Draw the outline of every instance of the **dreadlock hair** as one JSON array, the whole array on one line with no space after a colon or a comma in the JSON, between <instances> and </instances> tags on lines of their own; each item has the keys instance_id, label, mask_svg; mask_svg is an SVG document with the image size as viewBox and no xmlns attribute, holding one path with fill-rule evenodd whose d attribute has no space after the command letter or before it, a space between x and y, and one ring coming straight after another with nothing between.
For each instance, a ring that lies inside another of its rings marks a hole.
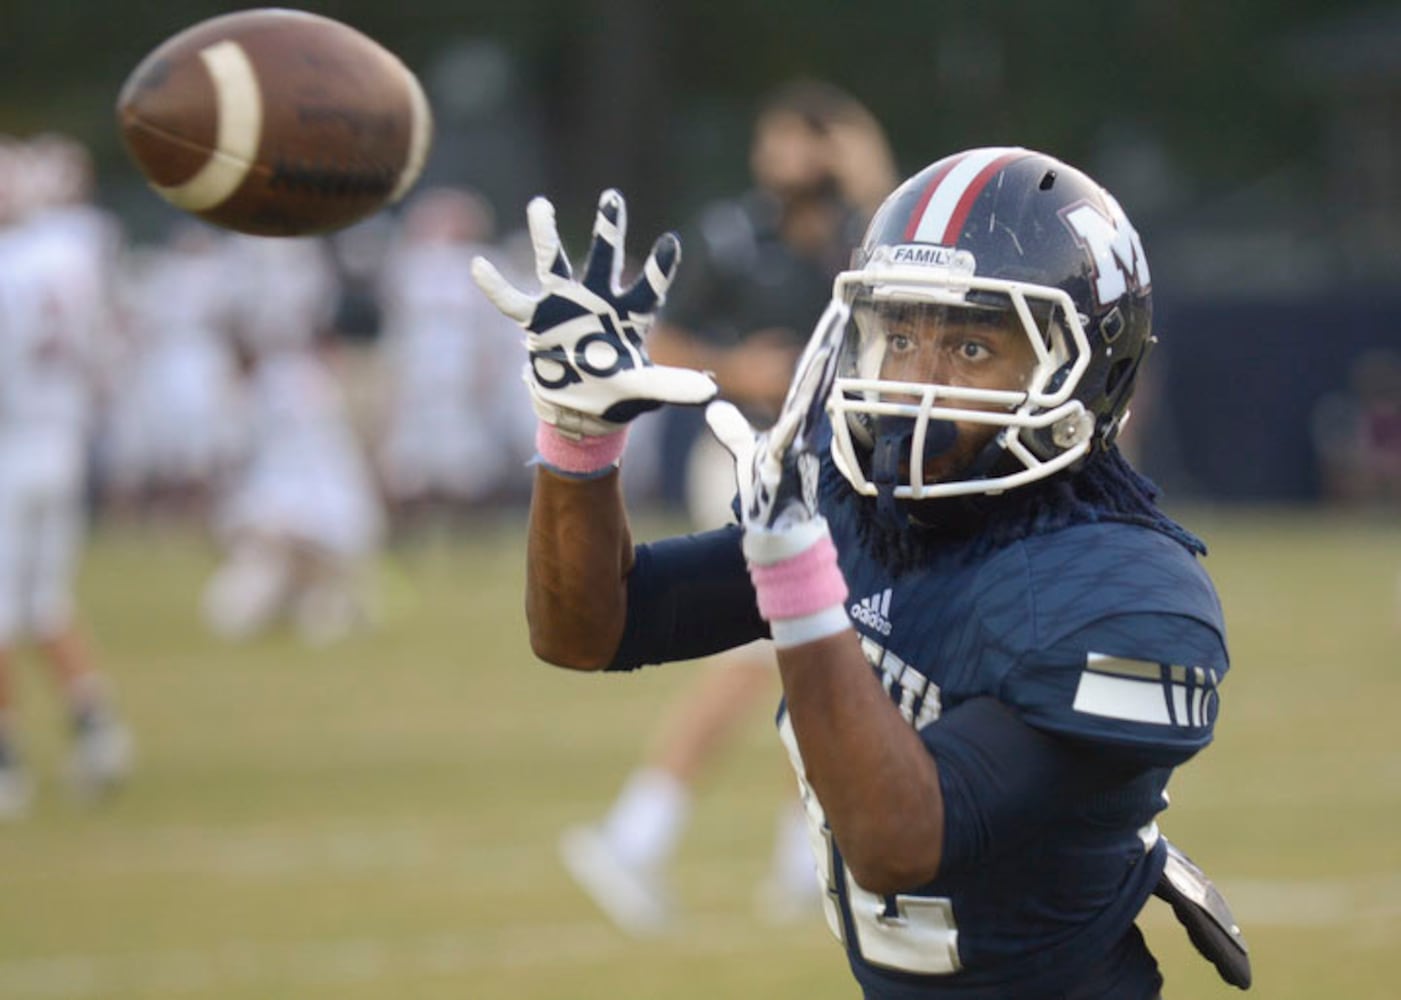
<instances>
[{"instance_id":1,"label":"dreadlock hair","mask_svg":"<svg viewBox=\"0 0 1401 1000\"><path fill-rule=\"evenodd\" d=\"M1160 492L1155 484L1132 468L1115 446L1094 456L1075 474L1015 489L997 496L974 496L943 500L903 502L895 519L878 513L876 499L856 494L836 468L827 462L820 487L827 500L839 506L855 506L859 537L870 553L897 576L956 554L959 559L976 560L1018 541L1081 524L1112 522L1133 524L1164 534L1195 555L1206 555L1206 546L1199 538L1164 514L1156 504Z\"/></svg>"}]
</instances>

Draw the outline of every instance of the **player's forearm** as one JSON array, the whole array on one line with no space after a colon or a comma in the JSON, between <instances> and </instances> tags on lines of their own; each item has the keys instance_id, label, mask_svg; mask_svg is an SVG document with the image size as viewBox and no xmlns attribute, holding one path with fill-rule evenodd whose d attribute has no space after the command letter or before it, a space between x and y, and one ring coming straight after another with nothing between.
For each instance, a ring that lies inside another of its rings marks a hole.
<instances>
[{"instance_id":1,"label":"player's forearm","mask_svg":"<svg viewBox=\"0 0 1401 1000\"><path fill-rule=\"evenodd\" d=\"M778 652L787 706L809 781L822 805L846 864L858 883L871 892L886 893L906 890L928 881L938 872L943 846L943 802L936 765L913 730L903 720L867 664L854 632L848 631Z\"/></svg>"},{"instance_id":2,"label":"player's forearm","mask_svg":"<svg viewBox=\"0 0 1401 1000\"><path fill-rule=\"evenodd\" d=\"M539 658L556 665L581 670L599 670L612 660L622 633L626 612L626 575L632 566L633 548L621 492L619 473L615 470L596 480L569 480L540 468L536 473L528 533L526 607L532 649Z\"/></svg>"}]
</instances>

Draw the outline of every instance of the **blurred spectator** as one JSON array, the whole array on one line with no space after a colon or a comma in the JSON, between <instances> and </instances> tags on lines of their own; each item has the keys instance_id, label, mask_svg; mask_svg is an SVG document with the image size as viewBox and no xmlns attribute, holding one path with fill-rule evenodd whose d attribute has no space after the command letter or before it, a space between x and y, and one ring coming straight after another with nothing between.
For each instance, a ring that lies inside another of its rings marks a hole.
<instances>
[{"instance_id":1,"label":"blurred spectator","mask_svg":"<svg viewBox=\"0 0 1401 1000\"><path fill-rule=\"evenodd\" d=\"M894 184L895 166L883 130L868 110L837 88L817 81L798 81L774 91L762 102L755 120L749 160L754 187L740 196L710 204L683 236L683 263L648 345L654 361L713 372L724 397L738 404L759 427L771 422L781 402L797 355L830 297L832 280L847 263L851 247L858 243L867 219ZM686 467L722 450L704 430L700 413L673 407L663 417L671 422L665 450L681 457L668 471L668 479L685 484L688 503L697 502L690 492L717 481L705 470L694 476ZM727 469L728 457L706 468ZM703 451L690 455L693 444Z\"/></svg>"},{"instance_id":2,"label":"blurred spectator","mask_svg":"<svg viewBox=\"0 0 1401 1000\"><path fill-rule=\"evenodd\" d=\"M1348 390L1321 398L1313 414L1313 433L1325 498L1339 503L1401 505L1401 354L1386 349L1363 353L1352 365Z\"/></svg>"},{"instance_id":3,"label":"blurred spectator","mask_svg":"<svg viewBox=\"0 0 1401 1000\"><path fill-rule=\"evenodd\" d=\"M227 270L239 280L234 318L238 345L247 368L242 462L216 516L216 533L227 549L227 559L208 582L204 595L205 620L219 635L234 639L249 637L286 618L309 643L336 641L370 620L369 570L380 537L381 511L368 466L349 422L339 385L325 358L327 329L335 296L324 244L317 240L237 238Z\"/></svg>"},{"instance_id":4,"label":"blurred spectator","mask_svg":"<svg viewBox=\"0 0 1401 1000\"><path fill-rule=\"evenodd\" d=\"M522 464L514 450L503 446L502 428L516 425L512 409L529 410L515 371L502 371L501 357L513 358L506 348L518 331L485 301L470 276L470 260L485 251L493 226L490 210L482 199L469 189L442 187L425 190L409 203L397 237L391 246L381 280L383 341L390 393L386 424L378 458L397 527L411 529L433 519L453 518L500 494L509 475Z\"/></svg>"},{"instance_id":5,"label":"blurred spectator","mask_svg":"<svg viewBox=\"0 0 1401 1000\"><path fill-rule=\"evenodd\" d=\"M682 264L658 323L649 336L649 351L655 363L713 371L722 395L740 406L755 424L766 427L779 412L798 354L831 297L833 279L846 265L870 215L894 186L897 171L883 129L866 108L833 85L801 80L778 89L762 102L755 119L750 158L754 189L708 207L683 242ZM671 915L664 877L688 819L692 790L702 772L756 705L777 698L778 678L772 644L765 640L718 655L661 721L644 758L600 822L568 829L560 841L564 863L579 884L624 930L645 935L663 930ZM663 472L684 482L687 509L697 531L733 520L730 507L735 491L733 459L709 433L700 433L700 411L667 406L662 419L677 421L663 447L684 457ZM778 820L770 869L756 901L762 915L778 922L817 912L820 905L801 807L795 799L786 803Z\"/></svg>"},{"instance_id":6,"label":"blurred spectator","mask_svg":"<svg viewBox=\"0 0 1401 1000\"><path fill-rule=\"evenodd\" d=\"M92 172L86 149L65 136L47 135L25 142L0 144L0 819L22 816L33 789L20 760L13 680L13 657L21 639L31 639L54 672L74 733L71 774L81 791L97 794L127 776L132 739L117 713L109 682L101 675L78 624L73 585L82 542L85 466L103 341L112 317L112 266L120 235L114 223L90 203Z\"/></svg>"}]
</instances>

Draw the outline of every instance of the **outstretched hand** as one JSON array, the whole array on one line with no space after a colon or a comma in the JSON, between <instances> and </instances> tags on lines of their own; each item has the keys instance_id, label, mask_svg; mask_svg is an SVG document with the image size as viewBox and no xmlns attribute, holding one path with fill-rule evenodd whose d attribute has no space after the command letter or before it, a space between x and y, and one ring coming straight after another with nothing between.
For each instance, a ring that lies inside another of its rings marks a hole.
<instances>
[{"instance_id":1,"label":"outstretched hand","mask_svg":"<svg viewBox=\"0 0 1401 1000\"><path fill-rule=\"evenodd\" d=\"M626 289L619 287L627 210L621 193L609 188L600 197L582 280L576 280L558 235L553 204L539 196L527 206L527 218L541 291L533 296L515 287L483 256L473 259L472 277L495 307L524 328L529 359L524 375L538 417L571 438L614 434L638 415L666 404L700 405L713 399L718 389L710 375L689 369L654 365L645 351L644 337L661 305L680 260L680 243L674 235L667 232L655 242L638 278Z\"/></svg>"},{"instance_id":2,"label":"outstretched hand","mask_svg":"<svg viewBox=\"0 0 1401 1000\"><path fill-rule=\"evenodd\" d=\"M842 327L825 317L800 358L782 408L774 425L767 432L757 433L737 408L725 400L710 403L705 416L713 434L735 459L741 518L745 528L779 532L816 519L820 459L813 441L835 378L838 346Z\"/></svg>"}]
</instances>

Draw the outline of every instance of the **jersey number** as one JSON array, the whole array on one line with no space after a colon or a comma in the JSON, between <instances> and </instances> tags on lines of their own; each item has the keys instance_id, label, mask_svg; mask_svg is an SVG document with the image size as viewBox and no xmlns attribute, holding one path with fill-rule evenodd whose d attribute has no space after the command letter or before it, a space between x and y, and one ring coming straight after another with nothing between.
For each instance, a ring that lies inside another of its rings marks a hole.
<instances>
[{"instance_id":1,"label":"jersey number","mask_svg":"<svg viewBox=\"0 0 1401 1000\"><path fill-rule=\"evenodd\" d=\"M915 974L937 975L957 972L960 967L957 948L957 929L950 901L946 898L902 895L881 896L861 888L844 868L840 874L845 884L838 886L830 835L822 808L806 778L804 766L790 719L785 711L779 727L780 737L788 752L798 780L800 794L809 827L809 837L817 865L817 872L825 887L824 910L829 929L869 964ZM839 904L840 897L845 896L856 941L846 942Z\"/></svg>"}]
</instances>

